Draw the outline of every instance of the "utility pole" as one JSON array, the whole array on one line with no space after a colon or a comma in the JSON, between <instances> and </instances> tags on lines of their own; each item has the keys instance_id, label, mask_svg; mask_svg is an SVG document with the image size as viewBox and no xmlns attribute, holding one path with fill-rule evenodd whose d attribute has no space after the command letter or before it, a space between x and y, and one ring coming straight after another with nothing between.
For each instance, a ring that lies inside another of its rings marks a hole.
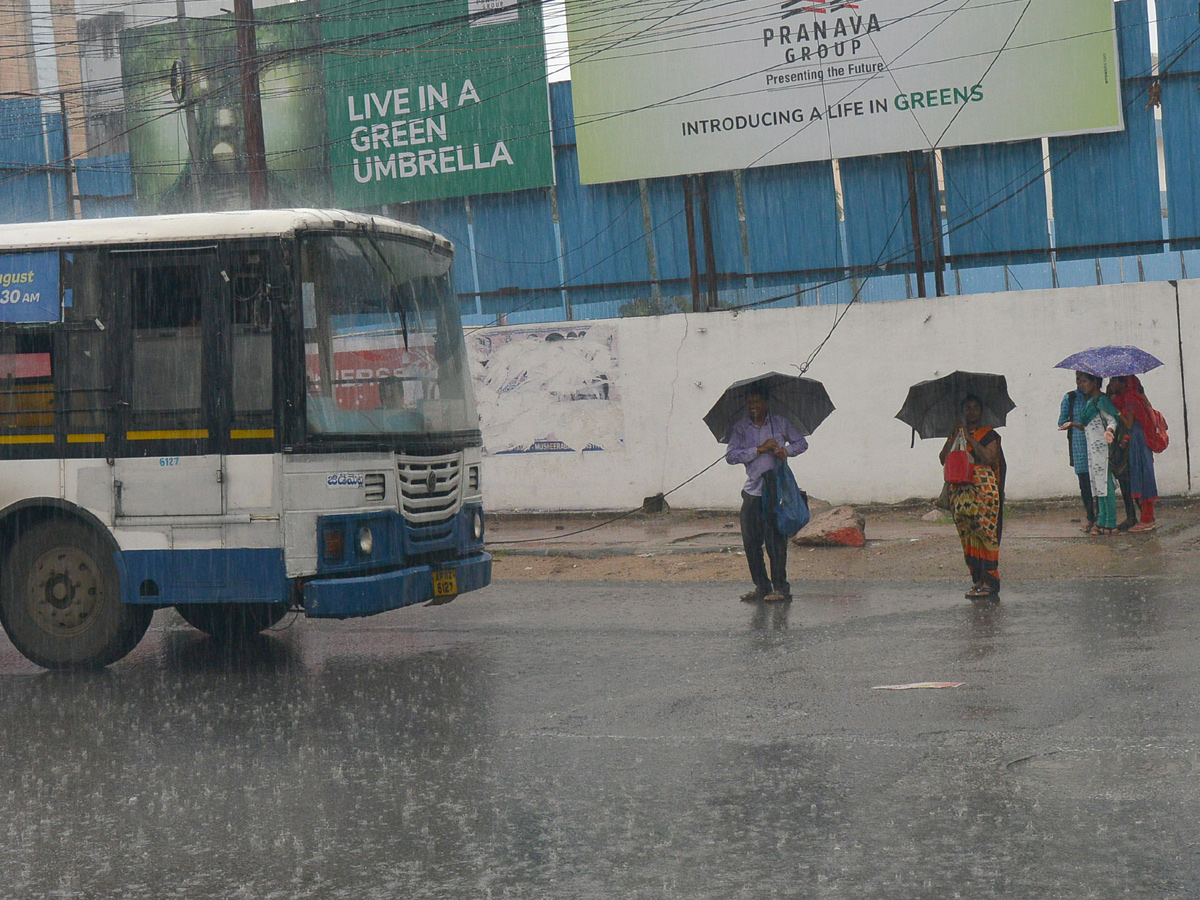
<instances>
[{"instance_id":1,"label":"utility pole","mask_svg":"<svg viewBox=\"0 0 1200 900\"><path fill-rule=\"evenodd\" d=\"M201 207L201 196L199 174L201 149L199 145L199 132L192 90L190 45L189 41L185 5L185 0L176 0L177 31L180 56L175 97L182 107L184 114L188 148L188 159L187 170L189 174L193 211L199 211Z\"/></svg>"},{"instance_id":2,"label":"utility pole","mask_svg":"<svg viewBox=\"0 0 1200 900\"><path fill-rule=\"evenodd\" d=\"M241 77L241 93L243 116L243 129L246 151L246 166L249 188L250 208L266 208L269 204L261 103L257 67L257 58L253 4L252 0L234 0L234 14L237 30L237 48Z\"/></svg>"},{"instance_id":3,"label":"utility pole","mask_svg":"<svg viewBox=\"0 0 1200 900\"><path fill-rule=\"evenodd\" d=\"M70 218L75 219L81 218L81 199L78 192L78 186L71 148L69 130L68 111L65 92L60 92L59 96L62 137L63 169L65 190Z\"/></svg>"}]
</instances>

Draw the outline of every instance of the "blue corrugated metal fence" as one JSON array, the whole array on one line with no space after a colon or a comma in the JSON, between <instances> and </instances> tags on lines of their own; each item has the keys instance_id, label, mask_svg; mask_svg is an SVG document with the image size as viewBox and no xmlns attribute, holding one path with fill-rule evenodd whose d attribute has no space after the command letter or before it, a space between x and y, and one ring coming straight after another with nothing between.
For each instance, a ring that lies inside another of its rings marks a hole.
<instances>
[{"instance_id":1,"label":"blue corrugated metal fence","mask_svg":"<svg viewBox=\"0 0 1200 900\"><path fill-rule=\"evenodd\" d=\"M902 298L914 295L915 243L931 282L933 260L941 259L947 294L1194 276L1200 268L1200 153L1200 11L1195 0L1157 0L1157 23L1150 24L1146 0L1122 0L1116 4L1125 131L1050 139L1039 141L955 148L938 153L939 209L935 218L929 153L897 154L604 185L580 185L569 82L550 84L556 186L548 189L399 205L389 211L447 234L460 248L454 278L467 322L530 322L692 309L695 290L705 306L711 293L721 306L790 305ZM43 113L37 99L0 100L0 215L6 222L69 217L60 117ZM129 158L124 156L74 160L77 195L85 216L127 215L133 211ZM1150 28L1158 29L1158 68L1151 63ZM909 210L910 179L915 182L918 209Z\"/></svg>"}]
</instances>

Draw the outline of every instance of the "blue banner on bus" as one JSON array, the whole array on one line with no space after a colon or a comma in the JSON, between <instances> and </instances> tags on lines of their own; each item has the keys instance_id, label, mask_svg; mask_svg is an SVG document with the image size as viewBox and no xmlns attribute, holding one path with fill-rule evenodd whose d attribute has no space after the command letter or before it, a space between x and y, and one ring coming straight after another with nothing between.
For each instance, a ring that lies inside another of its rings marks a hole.
<instances>
[{"instance_id":1,"label":"blue banner on bus","mask_svg":"<svg viewBox=\"0 0 1200 900\"><path fill-rule=\"evenodd\" d=\"M59 255L57 251L16 254L0 254L0 322L21 323L56 322L60 321L59 280L60 276Z\"/></svg>"}]
</instances>

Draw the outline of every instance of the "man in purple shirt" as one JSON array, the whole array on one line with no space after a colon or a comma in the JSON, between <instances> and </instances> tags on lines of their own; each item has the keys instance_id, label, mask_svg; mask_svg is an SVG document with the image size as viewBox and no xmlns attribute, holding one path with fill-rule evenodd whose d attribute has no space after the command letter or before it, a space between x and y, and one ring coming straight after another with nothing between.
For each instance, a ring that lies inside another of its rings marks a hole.
<instances>
[{"instance_id":1,"label":"man in purple shirt","mask_svg":"<svg viewBox=\"0 0 1200 900\"><path fill-rule=\"evenodd\" d=\"M745 464L747 479L743 487L740 520L744 549L755 588L741 597L744 602L780 602L792 599L786 574L787 537L776 530L774 522L765 520L763 506L763 477L773 469L777 461L798 455L808 449L807 441L797 428L782 416L770 414L768 396L764 386L750 389L747 401L747 417L738 421L731 429L725 458L728 464ZM763 553L764 543L770 560L770 579L767 574Z\"/></svg>"}]
</instances>

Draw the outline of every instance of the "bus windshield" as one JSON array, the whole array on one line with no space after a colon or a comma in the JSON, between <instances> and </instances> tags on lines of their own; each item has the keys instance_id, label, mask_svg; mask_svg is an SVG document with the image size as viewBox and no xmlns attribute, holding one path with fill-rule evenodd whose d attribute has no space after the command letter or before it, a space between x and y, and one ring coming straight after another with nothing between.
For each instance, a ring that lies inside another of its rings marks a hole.
<instances>
[{"instance_id":1,"label":"bus windshield","mask_svg":"<svg viewBox=\"0 0 1200 900\"><path fill-rule=\"evenodd\" d=\"M478 429L458 305L449 280L450 257L383 234L321 234L305 236L301 249L303 319L307 380L307 426L311 435L406 436L454 433Z\"/></svg>"}]
</instances>

